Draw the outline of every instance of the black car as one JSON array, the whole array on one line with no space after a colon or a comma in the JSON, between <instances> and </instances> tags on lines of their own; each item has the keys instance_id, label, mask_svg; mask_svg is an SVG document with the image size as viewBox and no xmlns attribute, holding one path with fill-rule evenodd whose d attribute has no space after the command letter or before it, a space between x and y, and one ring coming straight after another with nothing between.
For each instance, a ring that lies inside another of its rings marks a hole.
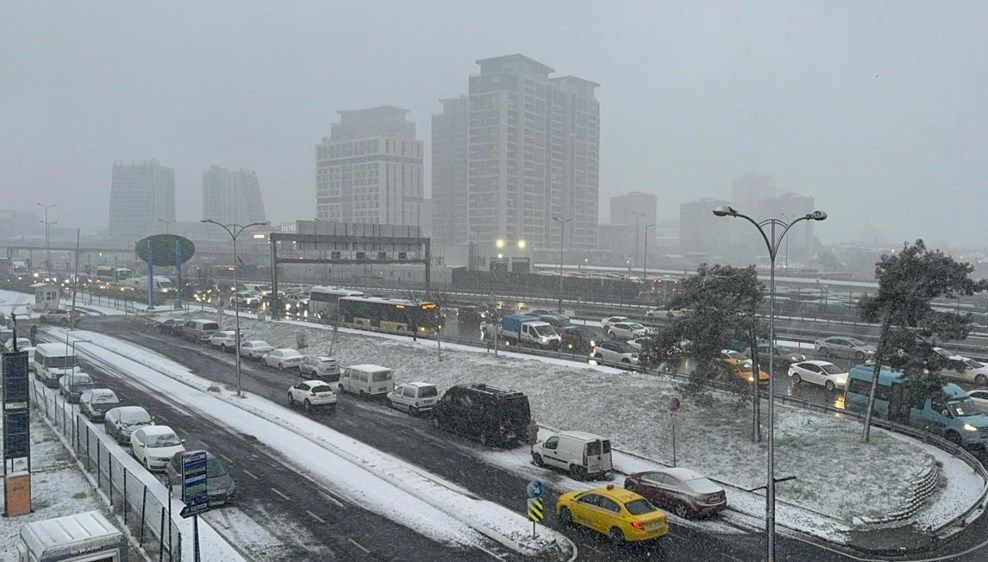
<instances>
[{"instance_id":1,"label":"black car","mask_svg":"<svg viewBox=\"0 0 988 562\"><path fill-rule=\"evenodd\" d=\"M457 319L460 324L477 325L488 319L491 315L487 307L479 305L465 305L457 307Z\"/></svg>"},{"instance_id":2,"label":"black car","mask_svg":"<svg viewBox=\"0 0 988 562\"><path fill-rule=\"evenodd\" d=\"M497 445L513 446L520 440L525 440L527 435L527 427L531 420L530 404L527 397L521 392L503 390L483 384L474 383L454 386L447 390L432 410L433 427L460 434L478 441L485 446Z\"/></svg>"},{"instance_id":3,"label":"black car","mask_svg":"<svg viewBox=\"0 0 988 562\"><path fill-rule=\"evenodd\" d=\"M560 348L562 351L581 354L589 352L597 342L604 340L602 334L596 334L590 329L570 324L558 330L561 340Z\"/></svg>"}]
</instances>

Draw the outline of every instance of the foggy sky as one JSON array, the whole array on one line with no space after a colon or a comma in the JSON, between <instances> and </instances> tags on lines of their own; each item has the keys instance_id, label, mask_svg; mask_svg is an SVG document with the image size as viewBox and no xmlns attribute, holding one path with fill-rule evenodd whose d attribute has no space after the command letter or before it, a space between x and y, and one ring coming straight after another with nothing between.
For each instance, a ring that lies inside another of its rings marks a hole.
<instances>
[{"instance_id":1,"label":"foggy sky","mask_svg":"<svg viewBox=\"0 0 988 562\"><path fill-rule=\"evenodd\" d=\"M606 220L607 196L638 189L658 193L661 218L676 218L680 202L707 196L729 197L731 177L751 172L774 175L781 189L811 194L832 219L815 230L825 242L854 238L868 221L890 240L925 238L959 245L988 244L984 215L988 197L988 2L618 2L242 2L6 2L0 8L0 208L35 208L35 201L57 201L59 225L105 230L112 161L156 158L175 169L179 220L200 219L202 170L213 164L257 169L270 220L279 222L314 216L314 146L328 131L337 111L388 104L408 108L429 153L431 114L439 110L438 99L463 94L476 59L520 52L557 70L600 82L602 218Z\"/></svg>"}]
</instances>

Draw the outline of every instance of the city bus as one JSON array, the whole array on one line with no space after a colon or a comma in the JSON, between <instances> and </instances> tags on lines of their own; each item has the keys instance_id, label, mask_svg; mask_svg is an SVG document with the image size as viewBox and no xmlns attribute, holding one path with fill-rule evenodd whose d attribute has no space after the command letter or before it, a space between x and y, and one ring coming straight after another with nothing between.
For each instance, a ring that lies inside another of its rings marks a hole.
<instances>
[{"instance_id":1,"label":"city bus","mask_svg":"<svg viewBox=\"0 0 988 562\"><path fill-rule=\"evenodd\" d=\"M309 295L308 314L317 318L324 319L331 319L335 320L339 315L339 299L343 297L359 297L365 295L360 291L347 289L338 287L328 286L313 286L310 290Z\"/></svg>"},{"instance_id":2,"label":"city bus","mask_svg":"<svg viewBox=\"0 0 988 562\"><path fill-rule=\"evenodd\" d=\"M339 297L339 316L344 323L357 324L393 331L416 331L422 333L436 333L440 326L440 316L438 304L431 302L415 302L411 300L358 296Z\"/></svg>"}]
</instances>

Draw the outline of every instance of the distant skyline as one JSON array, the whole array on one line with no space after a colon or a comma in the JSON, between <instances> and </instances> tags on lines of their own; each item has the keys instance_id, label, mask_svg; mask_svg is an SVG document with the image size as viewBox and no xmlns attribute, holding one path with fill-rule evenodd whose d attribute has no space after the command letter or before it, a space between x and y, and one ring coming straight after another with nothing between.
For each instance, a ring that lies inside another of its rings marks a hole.
<instances>
[{"instance_id":1,"label":"distant skyline","mask_svg":"<svg viewBox=\"0 0 988 562\"><path fill-rule=\"evenodd\" d=\"M0 54L0 192L4 208L33 209L36 201L56 201L59 225L105 229L113 161L156 159L175 170L178 219L195 220L200 214L201 171L214 164L233 169L249 165L262 178L267 215L276 223L315 216L313 146L328 134L337 111L383 105L406 107L427 147L432 115L440 111L440 100L463 93L463 76L476 73L476 59L518 53L552 64L558 75L575 74L600 82L601 133L600 216L607 216L608 197L635 190L657 193L660 219L675 218L679 203L706 197L729 199L732 178L753 172L774 176L779 191L811 195L832 217L815 231L824 242L852 238L870 226L892 241L919 238L957 245L988 245L982 223L988 196L988 33L988 2L831 3L827 2L734 4L626 2L611 4L401 2L364 4L301 2L288 5L229 1L147 4L116 2L67 3L14 1L5 3ZM428 152L424 185L430 185Z\"/></svg>"}]
</instances>

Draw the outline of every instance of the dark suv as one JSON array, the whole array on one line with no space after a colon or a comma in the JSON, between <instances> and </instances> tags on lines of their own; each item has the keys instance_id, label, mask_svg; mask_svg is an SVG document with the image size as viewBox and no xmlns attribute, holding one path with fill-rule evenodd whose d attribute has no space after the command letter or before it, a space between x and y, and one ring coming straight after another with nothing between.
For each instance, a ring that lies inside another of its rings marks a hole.
<instances>
[{"instance_id":1,"label":"dark suv","mask_svg":"<svg viewBox=\"0 0 988 562\"><path fill-rule=\"evenodd\" d=\"M481 305L462 305L457 308L457 318L459 322L465 325L478 325L490 317L490 313L486 307Z\"/></svg>"},{"instance_id":2,"label":"dark suv","mask_svg":"<svg viewBox=\"0 0 988 562\"><path fill-rule=\"evenodd\" d=\"M521 392L502 390L482 384L455 385L447 390L434 407L432 413L434 427L460 434L478 441L485 446L499 445L504 446L513 446L520 440L525 440L527 436L527 427L531 419L529 402L527 397Z\"/></svg>"}]
</instances>

